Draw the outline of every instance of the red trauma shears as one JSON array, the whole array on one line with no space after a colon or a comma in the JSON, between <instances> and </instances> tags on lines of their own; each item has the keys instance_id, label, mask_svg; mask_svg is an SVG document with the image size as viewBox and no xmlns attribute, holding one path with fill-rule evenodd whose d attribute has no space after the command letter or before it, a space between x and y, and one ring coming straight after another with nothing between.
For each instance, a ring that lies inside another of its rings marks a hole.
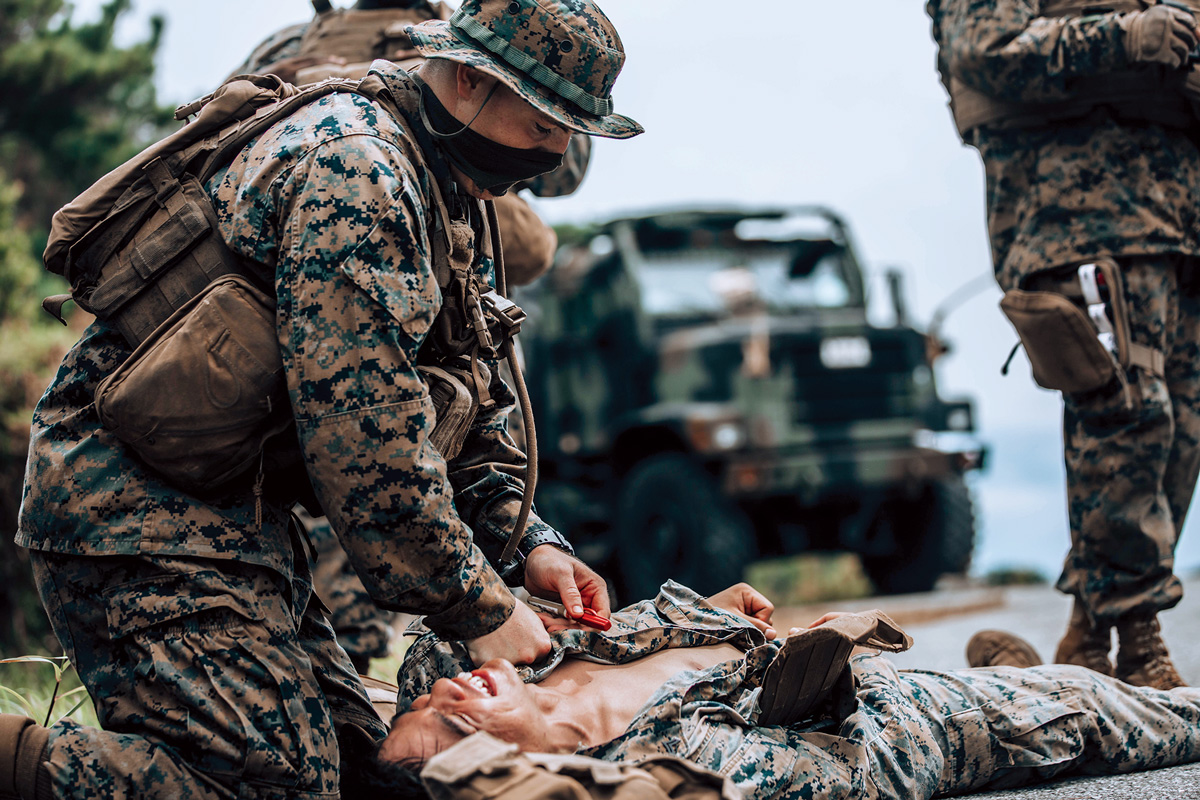
<instances>
[{"instance_id":1,"label":"red trauma shears","mask_svg":"<svg viewBox=\"0 0 1200 800\"><path fill-rule=\"evenodd\" d=\"M532 596L526 602L533 608L566 619L575 619L567 615L565 608L562 604ZM584 607L583 615L576 620L579 622L602 631L606 631L611 628L611 622L590 608Z\"/></svg>"}]
</instances>

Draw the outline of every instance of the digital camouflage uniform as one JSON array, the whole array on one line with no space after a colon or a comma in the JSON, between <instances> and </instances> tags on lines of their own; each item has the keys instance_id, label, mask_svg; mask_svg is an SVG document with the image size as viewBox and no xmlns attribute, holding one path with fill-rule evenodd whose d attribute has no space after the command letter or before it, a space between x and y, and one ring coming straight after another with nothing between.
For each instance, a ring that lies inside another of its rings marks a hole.
<instances>
[{"instance_id":1,"label":"digital camouflage uniform","mask_svg":"<svg viewBox=\"0 0 1200 800\"><path fill-rule=\"evenodd\" d=\"M1118 382L1087 393L1064 393L1064 439L1071 545L1057 588L1081 601L1093 623L1106 630L1121 616L1153 613L1177 605L1183 590L1173 571L1175 549L1200 468L1200 372L1200 310L1193 278L1200 250L1200 155L1192 133L1155 123L1124 120L1100 108L1083 118L1026 128L975 127L964 138L980 152L985 167L989 234L997 279L1002 289L1043 289L1046 281L1072 280L1073 270L1057 277L1047 270L1113 255L1124 273L1132 341L1163 352L1166 366L1162 376L1134 366L1125 371L1131 389L1129 403ZM1132 69L1117 22L1125 14L1101 13L1065 18L1039 16L1038 0L933 0L928 3L943 81L952 75L973 89L1003 101L1053 103L1071 97L1072 80Z\"/></svg>"},{"instance_id":2,"label":"digital camouflage uniform","mask_svg":"<svg viewBox=\"0 0 1200 800\"><path fill-rule=\"evenodd\" d=\"M337 750L332 722L374 719L364 692L310 596L310 546L288 523L296 485L268 485L259 509L249 486L202 502L157 478L100 425L91 401L97 384L130 354L116 329L97 321L71 350L35 412L17 543L32 549L40 591L58 636L97 704L102 730L55 725L47 756L57 793L64 797L322 797L337 792ZM269 129L208 184L224 239L274 283L280 349L307 475L358 573L382 607L428 613L428 624L449 638L475 638L501 626L516 602L487 559L497 559L520 507L524 456L506 436L504 419L513 397L497 379L490 386L496 407L477 416L460 455L448 465L429 441L434 416L429 394L416 369L417 355L442 301L430 264L431 170L446 169L437 152L421 155L415 139L417 88L405 72L381 63L380 74L402 111L403 120L356 93L329 94ZM492 265L481 207L468 199L465 206L479 235L470 263L490 281ZM534 515L527 532L548 530Z\"/></svg>"},{"instance_id":3,"label":"digital camouflage uniform","mask_svg":"<svg viewBox=\"0 0 1200 800\"><path fill-rule=\"evenodd\" d=\"M391 59L408 69L422 60L401 27L428 19L449 19L449 10L443 3L419 1L404 9L387 4L371 10L337 9L319 14L313 21L287 26L264 39L230 75L269 72L273 64L304 54L346 57L351 62L342 66L316 64L284 78L300 83L331 76L360 78L375 57ZM396 615L376 606L325 519L300 514L318 554L314 577L315 591L327 607L337 639L363 673L370 659L388 656ZM540 220L525 201L514 191L495 202L504 246L506 275L509 287L527 283L548 269L557 240L553 230ZM538 196L559 196L572 193L581 182L590 158L590 137L574 135L562 168L530 180L529 187ZM336 28L343 18L366 17L364 28L379 28L374 44L367 44L372 35L338 36ZM525 451L524 425L520 412L509 415L510 434L520 450ZM506 362L502 362L500 377L511 386L512 378ZM330 46L339 52L325 52Z\"/></svg>"},{"instance_id":4,"label":"digital camouflage uniform","mask_svg":"<svg viewBox=\"0 0 1200 800\"><path fill-rule=\"evenodd\" d=\"M845 680L811 723L784 727L757 726L762 678L780 647L743 619L714 607L687 588L668 581L656 598L614 613L610 631L570 630L555 635L551 658L539 669L521 668L526 682L540 681L568 655L602 663L625 663L665 648L731 643L745 655L702 671L683 671L662 685L623 734L611 742L579 752L604 761L634 762L660 755L678 756L731 779L750 798L786 798L798 800L857 797L917 800L935 795L1010 787L1066 775L1113 774L1200 760L1200 689L1183 688L1168 691L1135 687L1081 667L1058 665L1026 669L995 667L944 672L898 671L884 655L860 655L850 662L853 690ZM471 665L459 643L444 643L429 633L411 646L399 676L401 708L430 690L436 678L454 676Z\"/></svg>"},{"instance_id":5,"label":"digital camouflage uniform","mask_svg":"<svg viewBox=\"0 0 1200 800\"><path fill-rule=\"evenodd\" d=\"M314 589L328 611L329 620L339 644L344 648L359 672L364 674L368 671L370 658L385 658L390 652L396 615L376 606L353 567L335 532L324 517L313 518L299 509L297 515L305 527L315 552L315 566L313 572Z\"/></svg>"}]
</instances>

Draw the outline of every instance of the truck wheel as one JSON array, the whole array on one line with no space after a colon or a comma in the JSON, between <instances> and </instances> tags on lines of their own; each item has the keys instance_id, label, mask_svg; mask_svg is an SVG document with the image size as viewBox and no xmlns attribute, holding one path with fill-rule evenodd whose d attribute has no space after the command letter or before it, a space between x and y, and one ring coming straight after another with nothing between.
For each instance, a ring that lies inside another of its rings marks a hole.
<instances>
[{"instance_id":1,"label":"truck wheel","mask_svg":"<svg viewBox=\"0 0 1200 800\"><path fill-rule=\"evenodd\" d=\"M670 577L704 595L711 595L741 580L743 569L755 552L753 528L743 512L721 495L712 477L683 454L669 453L651 457L632 468L621 489L616 516L616 559L618 591L625 603L654 597L662 583Z\"/></svg>"},{"instance_id":2,"label":"truck wheel","mask_svg":"<svg viewBox=\"0 0 1200 800\"><path fill-rule=\"evenodd\" d=\"M889 532L880 530L878 526L887 526L897 549L886 554L862 557L863 567L880 594L896 594L931 591L941 574L967 572L974 544L976 523L971 496L961 475L951 475L929 482L915 499L897 499L886 501L881 507L873 523L875 537L887 537Z\"/></svg>"}]
</instances>

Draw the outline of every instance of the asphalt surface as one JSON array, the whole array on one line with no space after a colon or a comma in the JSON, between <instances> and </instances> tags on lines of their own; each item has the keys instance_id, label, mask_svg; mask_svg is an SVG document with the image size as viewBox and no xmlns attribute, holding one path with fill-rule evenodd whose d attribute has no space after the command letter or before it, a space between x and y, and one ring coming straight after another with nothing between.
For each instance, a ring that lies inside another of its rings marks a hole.
<instances>
[{"instance_id":1,"label":"asphalt surface","mask_svg":"<svg viewBox=\"0 0 1200 800\"><path fill-rule=\"evenodd\" d=\"M806 624L825 610L862 610L880 607L912 634L916 644L909 652L889 656L899 667L945 670L966 667L964 652L967 640L976 631L989 628L1016 632L1031 642L1046 659L1052 655L1070 614L1071 601L1047 586L996 589L959 586L931 594L876 598L832 604L827 608L810 607L779 609L775 620L783 633L789 625ZM1067 780L1015 790L968 795L974 800L1078 800L1096 798L1107 800L1200 800L1200 763L1128 775ZM1200 685L1200 577L1185 581L1185 596L1179 606L1159 616L1175 664L1183 678L1193 685Z\"/></svg>"}]
</instances>

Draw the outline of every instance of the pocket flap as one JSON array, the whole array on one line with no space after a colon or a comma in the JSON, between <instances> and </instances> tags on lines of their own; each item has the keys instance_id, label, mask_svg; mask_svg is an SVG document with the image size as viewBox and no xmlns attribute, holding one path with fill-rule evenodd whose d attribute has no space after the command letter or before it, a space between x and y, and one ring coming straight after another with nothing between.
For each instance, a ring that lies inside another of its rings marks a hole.
<instances>
[{"instance_id":1,"label":"pocket flap","mask_svg":"<svg viewBox=\"0 0 1200 800\"><path fill-rule=\"evenodd\" d=\"M249 620L261 621L265 617L260 604L255 600L255 588L244 580L212 570L197 571L122 584L104 591L110 636L114 639L154 627L168 625L198 613L220 609L227 609Z\"/></svg>"},{"instance_id":2,"label":"pocket flap","mask_svg":"<svg viewBox=\"0 0 1200 800\"><path fill-rule=\"evenodd\" d=\"M168 215L165 210L158 211L125 248L105 262L95 290L87 302L99 318L108 318L152 285L155 276L169 268L211 232L211 225L197 201L189 197L188 201L177 213Z\"/></svg>"}]
</instances>

